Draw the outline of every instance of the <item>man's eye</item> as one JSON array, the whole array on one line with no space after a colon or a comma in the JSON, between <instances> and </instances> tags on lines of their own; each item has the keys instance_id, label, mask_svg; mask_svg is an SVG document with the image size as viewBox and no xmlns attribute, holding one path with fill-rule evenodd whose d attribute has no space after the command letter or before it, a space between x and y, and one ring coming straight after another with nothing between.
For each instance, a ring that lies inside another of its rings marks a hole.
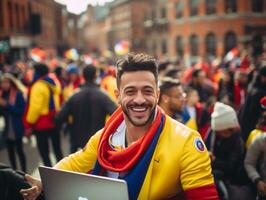
<instances>
[{"instance_id":1,"label":"man's eye","mask_svg":"<svg viewBox=\"0 0 266 200\"><path fill-rule=\"evenodd\" d=\"M129 95L133 95L134 93L134 91L132 90L130 90L125 92L127 93L125 94Z\"/></svg>"},{"instance_id":2,"label":"man's eye","mask_svg":"<svg viewBox=\"0 0 266 200\"><path fill-rule=\"evenodd\" d=\"M154 92L151 90L145 90L144 93L147 94L152 94Z\"/></svg>"}]
</instances>

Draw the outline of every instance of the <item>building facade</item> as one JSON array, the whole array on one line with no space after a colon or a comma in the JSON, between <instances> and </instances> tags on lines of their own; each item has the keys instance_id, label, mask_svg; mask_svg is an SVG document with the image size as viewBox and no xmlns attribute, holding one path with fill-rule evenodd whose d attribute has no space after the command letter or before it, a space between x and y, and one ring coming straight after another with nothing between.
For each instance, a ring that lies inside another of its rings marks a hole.
<instances>
[{"instance_id":1,"label":"building facade","mask_svg":"<svg viewBox=\"0 0 266 200\"><path fill-rule=\"evenodd\" d=\"M49 57L56 56L58 52L62 55L64 50L68 48L77 46L78 34L78 22L79 16L71 14L66 11L66 7L51 0L0 0L0 62L15 62L16 60L27 59L29 50L34 47L38 47L44 49Z\"/></svg>"},{"instance_id":2,"label":"building facade","mask_svg":"<svg viewBox=\"0 0 266 200\"><path fill-rule=\"evenodd\" d=\"M27 48L29 48L31 44L31 37L29 29L29 20L30 16L29 11L29 0L1 0L0 3L0 63L7 59L18 58L25 58L27 54Z\"/></svg>"},{"instance_id":3,"label":"building facade","mask_svg":"<svg viewBox=\"0 0 266 200\"><path fill-rule=\"evenodd\" d=\"M210 56L220 57L224 55L230 50L235 47L249 49L254 56L261 54L265 50L266 38L266 2L262 0L244 1L246 0L168 0L167 7L169 24L168 29L168 41L167 54L170 58L174 58L183 57L181 58L196 60L200 57L212 57Z\"/></svg>"},{"instance_id":4,"label":"building facade","mask_svg":"<svg viewBox=\"0 0 266 200\"><path fill-rule=\"evenodd\" d=\"M110 20L110 29L108 35L108 40L109 50L113 50L116 43L123 40L128 42L130 46L130 50L137 52L145 51L146 48L145 43L146 36L145 35L145 28L144 26L145 16L149 9L149 5L147 1L139 0L116 0L110 6L110 11L108 16Z\"/></svg>"}]
</instances>

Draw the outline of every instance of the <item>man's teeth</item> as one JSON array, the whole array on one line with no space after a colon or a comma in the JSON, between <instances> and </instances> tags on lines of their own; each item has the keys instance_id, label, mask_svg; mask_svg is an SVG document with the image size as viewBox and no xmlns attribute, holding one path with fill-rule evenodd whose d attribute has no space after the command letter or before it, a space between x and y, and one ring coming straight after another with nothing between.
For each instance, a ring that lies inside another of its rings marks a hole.
<instances>
[{"instance_id":1,"label":"man's teeth","mask_svg":"<svg viewBox=\"0 0 266 200\"><path fill-rule=\"evenodd\" d=\"M142 112L146 110L146 108L134 108L133 106L132 110L138 112Z\"/></svg>"}]
</instances>

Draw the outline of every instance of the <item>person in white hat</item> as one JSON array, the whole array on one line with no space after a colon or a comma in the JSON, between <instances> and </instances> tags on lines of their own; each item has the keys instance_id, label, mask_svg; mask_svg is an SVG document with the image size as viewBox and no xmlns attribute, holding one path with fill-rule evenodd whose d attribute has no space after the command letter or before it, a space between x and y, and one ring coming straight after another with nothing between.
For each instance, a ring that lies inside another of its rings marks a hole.
<instances>
[{"instance_id":1,"label":"person in white hat","mask_svg":"<svg viewBox=\"0 0 266 200\"><path fill-rule=\"evenodd\" d=\"M246 197L243 197L239 189L237 193L231 189L239 186L235 186L242 184L246 181L241 177L245 177L243 173L244 173L243 167L244 153L244 143L241 137L239 124L235 110L230 106L220 102L215 102L214 109L211 115L211 130L206 140L206 145L209 151L212 161L212 167L217 186L221 199L229 196L231 199L246 199ZM248 197L250 195L243 195ZM235 198L231 196L236 196Z\"/></svg>"}]
</instances>

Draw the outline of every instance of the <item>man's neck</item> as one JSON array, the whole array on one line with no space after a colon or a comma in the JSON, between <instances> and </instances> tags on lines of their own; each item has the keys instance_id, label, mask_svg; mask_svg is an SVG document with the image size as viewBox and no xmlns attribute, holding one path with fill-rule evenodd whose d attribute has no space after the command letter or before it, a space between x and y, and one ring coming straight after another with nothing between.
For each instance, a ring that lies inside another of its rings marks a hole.
<instances>
[{"instance_id":1,"label":"man's neck","mask_svg":"<svg viewBox=\"0 0 266 200\"><path fill-rule=\"evenodd\" d=\"M135 126L127 120L125 120L126 126L126 138L128 146L130 146L130 145L138 140L144 136L148 131L151 125L151 123L146 124L148 125L137 127L139 126Z\"/></svg>"}]
</instances>

